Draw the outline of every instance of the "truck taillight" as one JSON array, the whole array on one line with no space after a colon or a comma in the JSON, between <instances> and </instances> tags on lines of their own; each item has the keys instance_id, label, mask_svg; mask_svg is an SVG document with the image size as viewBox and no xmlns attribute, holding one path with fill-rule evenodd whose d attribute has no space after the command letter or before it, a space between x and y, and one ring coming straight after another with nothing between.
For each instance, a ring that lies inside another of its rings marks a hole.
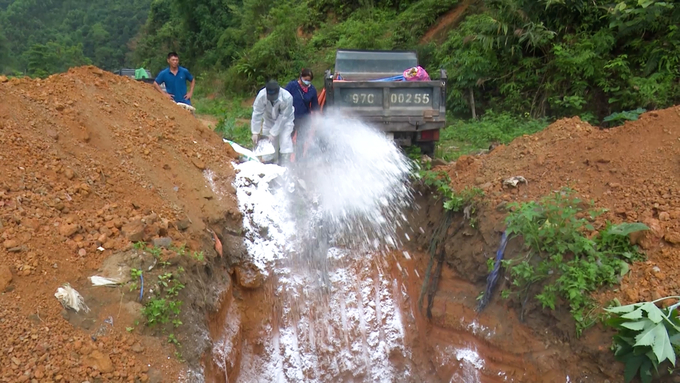
<instances>
[{"instance_id":1,"label":"truck taillight","mask_svg":"<svg viewBox=\"0 0 680 383\"><path fill-rule=\"evenodd\" d=\"M438 128L433 130L426 130L419 133L419 140L426 141L435 141L439 140L439 132Z\"/></svg>"}]
</instances>

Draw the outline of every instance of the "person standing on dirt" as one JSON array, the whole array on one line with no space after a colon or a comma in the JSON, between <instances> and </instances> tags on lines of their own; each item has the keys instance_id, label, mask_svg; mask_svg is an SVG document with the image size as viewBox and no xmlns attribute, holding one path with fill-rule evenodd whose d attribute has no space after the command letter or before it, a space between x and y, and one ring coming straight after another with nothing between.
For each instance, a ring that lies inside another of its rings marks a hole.
<instances>
[{"instance_id":1,"label":"person standing on dirt","mask_svg":"<svg viewBox=\"0 0 680 383\"><path fill-rule=\"evenodd\" d=\"M191 105L191 100L195 85L195 78L186 68L179 66L179 55L175 52L170 52L167 56L167 60L169 67L161 71L156 78L154 82L154 87L160 92L164 94L170 99L176 102ZM166 92L165 93L159 85L165 83ZM189 80L191 86L188 93L186 83Z\"/></svg>"},{"instance_id":2,"label":"person standing on dirt","mask_svg":"<svg viewBox=\"0 0 680 383\"><path fill-rule=\"evenodd\" d=\"M309 118L312 113L320 110L316 88L312 85L313 73L310 69L303 68L298 78L289 82L285 88L293 97L293 105L295 109L294 131L296 152L301 153L302 144L308 134L309 124Z\"/></svg>"},{"instance_id":3,"label":"person standing on dirt","mask_svg":"<svg viewBox=\"0 0 680 383\"><path fill-rule=\"evenodd\" d=\"M279 86L278 82L274 80L270 80L262 90L260 90L253 104L253 111L251 121L252 142L256 146L261 137L265 136L269 139L276 149L276 153L279 165L287 165L290 161L290 157L294 150L292 139L292 135L294 124L294 114L293 97L289 92Z\"/></svg>"}]
</instances>

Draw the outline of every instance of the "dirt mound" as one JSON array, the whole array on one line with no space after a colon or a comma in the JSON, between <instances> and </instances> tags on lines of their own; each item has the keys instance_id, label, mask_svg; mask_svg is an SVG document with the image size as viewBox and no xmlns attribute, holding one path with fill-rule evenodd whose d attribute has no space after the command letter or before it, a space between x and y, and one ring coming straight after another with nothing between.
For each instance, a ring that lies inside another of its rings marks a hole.
<instances>
[{"instance_id":1,"label":"dirt mound","mask_svg":"<svg viewBox=\"0 0 680 383\"><path fill-rule=\"evenodd\" d=\"M432 269L444 263L452 269L454 276L433 277L435 289L429 290L422 310L431 309L433 328L451 329L446 320L456 319L459 313L442 303L460 296L457 290L449 287L457 276L471 282L479 291L483 291L488 274L487 260L494 256L499 245L509 202L535 200L566 187L573 189L581 199L594 202L595 207L608 210L594 222L592 236L608 222L644 222L652 230L631 237L647 254L647 261L635 263L617 288L601 291L596 298L602 305L616 297L624 304L655 299L660 297L680 294L678 281L680 252L680 192L677 175L680 171L680 106L644 114L638 120L613 129L598 129L577 118L565 119L556 122L537 134L518 138L508 145L496 147L487 154L460 157L456 162L434 169L444 171L451 177L453 189L478 188L485 190L484 197L469 224L464 226L464 213L455 214L439 246L433 236L445 221L440 195L428 189L417 193L419 207L411 212L412 240L409 245L411 251L425 253L434 242L438 253ZM487 312L509 313L504 323L517 325L517 329L529 328L543 343L559 345L559 365L579 367L568 368L570 377L577 381L613 381L622 375L623 364L616 363L610 350L612 332L600 326L584 332L580 338L576 337L574 322L567 306L557 306L555 310L543 310L535 300L528 301L521 311L518 303L502 299L499 292L510 283L506 273L502 275ZM508 259L525 253L520 238L509 240L505 253ZM521 175L527 182L519 182L516 187L504 184L504 180ZM476 305L473 287L465 306L472 311ZM510 318L516 316L523 322L521 326ZM450 338L443 334L440 338L451 343Z\"/></svg>"},{"instance_id":2,"label":"dirt mound","mask_svg":"<svg viewBox=\"0 0 680 383\"><path fill-rule=\"evenodd\" d=\"M536 199L562 187L568 187L576 191L584 200L593 200L597 207L609 210L596 221L595 230L601 229L607 220L615 223L640 221L649 225L651 231L633 240L647 251L648 261L634 265L623 281L620 293L610 293L608 299L616 295L624 303L636 302L680 293L678 282L680 247L680 181L677 176L680 172L680 106L647 113L638 120L613 129L598 129L577 118L565 119L556 122L540 133L515 139L510 145L497 147L487 155L462 157L456 162L443 169L451 176L455 189L474 186L484 189L490 207L494 208L504 203ZM503 186L503 180L515 176L524 176L528 182L519 184L517 188Z\"/></svg>"},{"instance_id":3,"label":"dirt mound","mask_svg":"<svg viewBox=\"0 0 680 383\"><path fill-rule=\"evenodd\" d=\"M211 223L241 222L233 189L216 196L209 183L230 185L234 172L230 163L237 155L220 138L188 112L163 97L149 85L91 67L80 67L44 80L16 79L0 82L0 263L0 313L0 327L4 336L0 338L0 381L81 381L98 376L106 381L155 380L176 380L177 363L167 358L172 352L161 348L163 341L126 333L124 324L115 316L108 336L95 337L74 328L60 316L68 316L54 296L57 287L67 282L77 288L84 287L106 257L130 247L131 242L169 237L176 243L186 243L189 249L198 250L208 235L206 229ZM140 353L139 341L146 345L148 352ZM175 377L162 379L164 373Z\"/></svg>"}]
</instances>

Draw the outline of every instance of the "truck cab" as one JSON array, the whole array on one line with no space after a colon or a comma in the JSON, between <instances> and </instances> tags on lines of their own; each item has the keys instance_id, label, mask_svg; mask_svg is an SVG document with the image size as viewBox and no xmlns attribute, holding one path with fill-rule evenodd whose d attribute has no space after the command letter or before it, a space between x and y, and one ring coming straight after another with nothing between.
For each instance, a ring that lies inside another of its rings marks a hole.
<instances>
[{"instance_id":1,"label":"truck cab","mask_svg":"<svg viewBox=\"0 0 680 383\"><path fill-rule=\"evenodd\" d=\"M447 74L445 70L440 70L439 79L427 81L408 81L400 79L406 70L418 66L417 54L413 51L373 51L337 50L334 73L329 70L325 72L324 86L326 95L325 107L354 115L380 129L402 146L418 145L422 152L429 155L433 155L435 143L439 140L439 132L446 124L446 90Z\"/></svg>"}]
</instances>

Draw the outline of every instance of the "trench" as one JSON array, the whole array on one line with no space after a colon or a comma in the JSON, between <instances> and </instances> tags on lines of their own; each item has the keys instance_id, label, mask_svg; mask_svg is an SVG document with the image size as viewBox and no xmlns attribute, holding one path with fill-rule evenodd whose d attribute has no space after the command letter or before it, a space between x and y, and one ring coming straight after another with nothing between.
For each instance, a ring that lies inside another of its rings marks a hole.
<instances>
[{"instance_id":1,"label":"trench","mask_svg":"<svg viewBox=\"0 0 680 383\"><path fill-rule=\"evenodd\" d=\"M322 230L315 230L323 222L299 220L291 223L280 212L292 208L282 206L282 195L290 180L282 176L282 169L273 165L249 165L236 194L245 200L268 194L267 201L259 199L256 204L243 203L245 239L249 243L247 259L235 267L232 283L223 290L220 309L208 317L212 348L203 358L205 382L603 382L607 376L598 365L601 361L592 347L576 347L549 326L540 327L549 317L521 323L517 310L495 293L485 311L476 311L479 293L485 289L486 259L494 254L500 240L497 213L480 209L474 225L461 214L455 215L441 245L442 261L434 279L428 280L432 271L427 247L444 217L441 201L428 189L417 188L413 199L386 217L401 221L369 220L393 228L393 232L378 230L391 246L356 247L353 241L320 240ZM317 245L306 253L291 246L291 237L298 243ZM429 297L420 299L425 281L436 283ZM334 184L334 203L343 198ZM518 251L518 243L509 243L508 251ZM359 227L359 234L366 234L364 221ZM334 180L334 174L324 173L324 178ZM370 215L377 213L369 209L361 213Z\"/></svg>"},{"instance_id":2,"label":"trench","mask_svg":"<svg viewBox=\"0 0 680 383\"><path fill-rule=\"evenodd\" d=\"M426 253L415 251L395 251L386 255L354 254L337 250L330 263L332 292L324 294L315 291L309 278L291 276L290 268L280 267L260 288L253 290L233 286L219 313L212 316L210 328L214 346L206 367L206 382L507 382L569 382L569 368L560 361L571 352L560 344L548 345L521 322L515 313L496 301L480 314L474 310L481 287L462 278L450 267L444 265L429 319L418 303L429 257Z\"/></svg>"}]
</instances>

